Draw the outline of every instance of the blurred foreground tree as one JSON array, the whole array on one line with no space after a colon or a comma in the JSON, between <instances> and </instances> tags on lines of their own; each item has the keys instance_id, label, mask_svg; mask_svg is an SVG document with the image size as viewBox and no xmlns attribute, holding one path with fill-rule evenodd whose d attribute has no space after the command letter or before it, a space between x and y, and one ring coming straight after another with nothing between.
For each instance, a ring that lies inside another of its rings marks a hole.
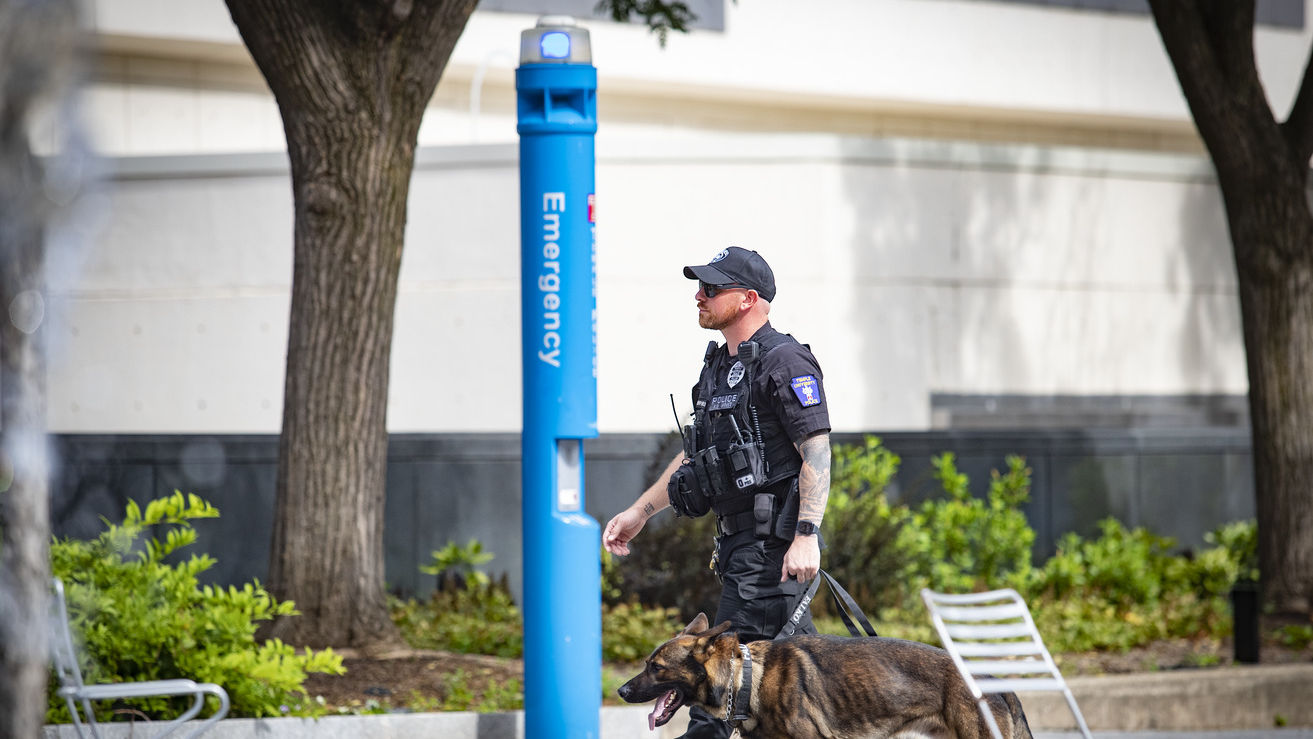
<instances>
[{"instance_id":1,"label":"blurred foreground tree","mask_svg":"<svg viewBox=\"0 0 1313 739\"><path fill-rule=\"evenodd\" d=\"M1261 574L1265 601L1276 613L1308 615L1313 608L1313 426L1313 213L1310 209L1309 165L1313 150L1313 81L1307 61L1301 84L1284 123L1276 121L1259 78L1254 51L1255 1L1197 2L1190 0L1150 0L1153 16L1199 132L1214 163L1228 221L1237 272L1248 373Z\"/></svg>"},{"instance_id":2,"label":"blurred foreground tree","mask_svg":"<svg viewBox=\"0 0 1313 739\"><path fill-rule=\"evenodd\" d=\"M0 0L0 319L0 530L0 737L34 737L40 734L45 712L45 693L49 676L47 621L49 570L48 462L45 435L45 292L44 273L47 226L57 208L61 184L52 180L47 163L34 155L30 135L43 115L47 121L63 110L70 91L77 35L74 1L35 2Z\"/></svg>"}]
</instances>

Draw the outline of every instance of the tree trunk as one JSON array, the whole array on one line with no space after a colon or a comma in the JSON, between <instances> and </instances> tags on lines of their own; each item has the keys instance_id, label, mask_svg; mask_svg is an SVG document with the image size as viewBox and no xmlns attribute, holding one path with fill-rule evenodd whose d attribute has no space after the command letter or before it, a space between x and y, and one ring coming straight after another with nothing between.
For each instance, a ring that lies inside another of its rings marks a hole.
<instances>
[{"instance_id":1,"label":"tree trunk","mask_svg":"<svg viewBox=\"0 0 1313 739\"><path fill-rule=\"evenodd\" d=\"M48 654L49 543L48 460L45 433L44 297L44 231L54 206L47 196L49 183L41 163L32 153L27 135L35 107L60 103L74 55L75 7L69 2L17 3L0 0L0 261L0 440L0 736L38 737L44 718L49 667Z\"/></svg>"},{"instance_id":2,"label":"tree trunk","mask_svg":"<svg viewBox=\"0 0 1313 739\"><path fill-rule=\"evenodd\" d=\"M1258 77L1253 50L1254 2L1197 3L1180 0L1150 0L1156 22L1199 131L1214 162L1225 205L1237 271L1247 359L1258 520L1260 567L1265 601L1277 613L1308 614L1313 606L1313 477L1313 216L1309 203L1309 163L1313 150L1313 84L1308 67L1287 122L1277 124Z\"/></svg>"},{"instance_id":3,"label":"tree trunk","mask_svg":"<svg viewBox=\"0 0 1313 739\"><path fill-rule=\"evenodd\" d=\"M1254 439L1253 450L1258 509L1260 566L1264 598L1275 613L1307 616L1313 609L1313 503L1313 412L1313 388L1309 388L1313 377L1313 268L1305 261L1291 265L1287 275L1241 276L1241 299L1250 383L1250 404ZM1313 234L1306 230L1303 243L1308 244Z\"/></svg>"},{"instance_id":4,"label":"tree trunk","mask_svg":"<svg viewBox=\"0 0 1313 739\"><path fill-rule=\"evenodd\" d=\"M284 406L269 587L277 597L294 601L302 615L277 623L266 633L297 645L383 648L400 642L387 610L384 583L383 531L387 442L386 414L393 319L418 125L449 56L474 6L474 0L326 3L321 0L227 0L232 17L279 103L288 145L295 207L294 264Z\"/></svg>"}]
</instances>

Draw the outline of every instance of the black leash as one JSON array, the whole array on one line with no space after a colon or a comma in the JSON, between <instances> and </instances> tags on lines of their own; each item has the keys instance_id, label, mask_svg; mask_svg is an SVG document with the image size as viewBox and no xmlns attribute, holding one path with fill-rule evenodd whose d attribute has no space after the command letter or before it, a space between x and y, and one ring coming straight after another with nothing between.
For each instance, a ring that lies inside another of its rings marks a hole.
<instances>
[{"instance_id":1,"label":"black leash","mask_svg":"<svg viewBox=\"0 0 1313 739\"><path fill-rule=\"evenodd\" d=\"M817 576L795 604L790 618L784 625L775 639L787 638L794 635L802 618L815 595L823 578L829 585L830 594L840 616L853 636L863 636L862 632L853 621L859 622L866 636L878 636L865 615L852 597L827 571L819 570Z\"/></svg>"},{"instance_id":2,"label":"black leash","mask_svg":"<svg viewBox=\"0 0 1313 739\"><path fill-rule=\"evenodd\" d=\"M852 635L856 637L862 635L853 620L860 622L867 636L877 636L876 632L856 602L834 578L823 570L819 570L817 576L795 604L790 618L774 638L776 640L794 635L805 612L816 593L822 579L829 583L831 596L842 619ZM735 729L750 717L752 682L752 658L748 645L740 644L742 663L738 688L727 697L725 719Z\"/></svg>"}]
</instances>

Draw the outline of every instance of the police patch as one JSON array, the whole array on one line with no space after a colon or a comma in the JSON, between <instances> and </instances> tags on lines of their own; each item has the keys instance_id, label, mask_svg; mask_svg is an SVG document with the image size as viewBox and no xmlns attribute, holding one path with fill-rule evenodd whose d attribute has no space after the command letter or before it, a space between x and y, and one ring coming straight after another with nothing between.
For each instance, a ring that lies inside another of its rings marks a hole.
<instances>
[{"instance_id":1,"label":"police patch","mask_svg":"<svg viewBox=\"0 0 1313 739\"><path fill-rule=\"evenodd\" d=\"M736 361L730 369L728 373L727 379L729 387L733 388L743 379L745 372L745 368L741 361Z\"/></svg>"},{"instance_id":2,"label":"police patch","mask_svg":"<svg viewBox=\"0 0 1313 739\"><path fill-rule=\"evenodd\" d=\"M811 375L805 375L792 378L791 385L793 391L803 407L808 407L816 405L820 403L819 388L817 380Z\"/></svg>"},{"instance_id":3,"label":"police patch","mask_svg":"<svg viewBox=\"0 0 1313 739\"><path fill-rule=\"evenodd\" d=\"M709 411L721 411L734 408L738 401L738 393L730 394L713 397L708 408Z\"/></svg>"}]
</instances>

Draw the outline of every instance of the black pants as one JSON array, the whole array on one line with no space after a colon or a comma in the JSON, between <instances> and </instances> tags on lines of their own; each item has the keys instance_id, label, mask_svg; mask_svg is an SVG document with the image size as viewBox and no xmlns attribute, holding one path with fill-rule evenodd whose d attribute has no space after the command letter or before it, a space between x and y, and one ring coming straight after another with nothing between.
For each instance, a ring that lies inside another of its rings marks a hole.
<instances>
[{"instance_id":1,"label":"black pants","mask_svg":"<svg viewBox=\"0 0 1313 739\"><path fill-rule=\"evenodd\" d=\"M733 625L731 629L738 632L741 643L774 638L791 615L791 607L798 597L788 594L780 594L745 598L740 591L739 583L730 577L725 577L721 596L713 626L729 619ZM690 718L687 730L682 736L688 739L727 739L731 733L730 725L719 716L712 717L700 708L692 707L690 711ZM809 609L801 620L796 633L811 634L816 633ZM774 557L767 557L767 566L774 566L774 572L780 572L780 562L771 563Z\"/></svg>"}]
</instances>

